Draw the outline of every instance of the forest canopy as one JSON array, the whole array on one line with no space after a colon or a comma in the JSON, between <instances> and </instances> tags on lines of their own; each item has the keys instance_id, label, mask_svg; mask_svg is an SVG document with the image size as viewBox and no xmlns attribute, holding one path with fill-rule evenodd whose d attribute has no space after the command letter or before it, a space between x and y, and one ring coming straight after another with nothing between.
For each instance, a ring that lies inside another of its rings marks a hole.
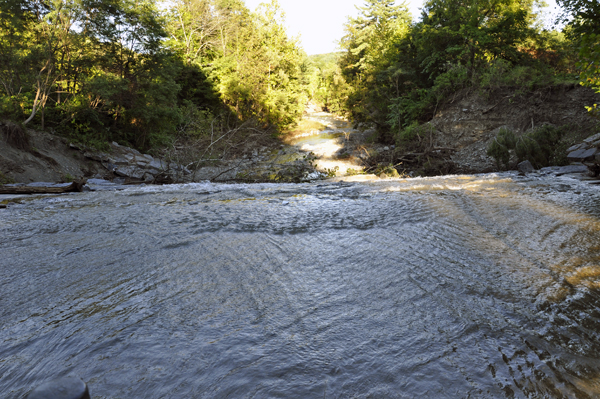
<instances>
[{"instance_id":1,"label":"forest canopy","mask_svg":"<svg viewBox=\"0 0 600 399\"><path fill-rule=\"evenodd\" d=\"M239 121L249 119L281 129L295 122L301 115L307 99L302 69L305 57L296 40L288 38L283 25L284 16L277 2L264 3L255 13L250 12L241 0L177 0L169 3L168 9L161 9L154 0L7 0L0 3L0 108L2 117L73 135L91 142L115 139L144 149L164 143L183 126L191 125L185 118L211 119L226 112Z\"/></svg>"},{"instance_id":2,"label":"forest canopy","mask_svg":"<svg viewBox=\"0 0 600 399\"><path fill-rule=\"evenodd\" d=\"M348 19L338 53L307 57L296 39L288 36L285 29L285 15L276 0L262 4L254 13L240 0L175 0L165 3L149 0L5 0L0 3L0 117L61 134L91 144L115 140L144 149L163 145L178 135L197 135L215 127L219 119L241 123L252 120L259 128L273 127L280 132L298 122L308 101L314 101L329 111L350 117L355 123L368 122L377 126L380 140L392 143L404 129L429 119L451 94L467 87L486 91L500 86L531 87L581 79L581 83L600 92L600 7L596 0L558 0L564 11L562 30L547 30L541 22L539 0L426 0L418 19L410 14L406 5L388 0L365 0L356 17Z\"/></svg>"}]
</instances>

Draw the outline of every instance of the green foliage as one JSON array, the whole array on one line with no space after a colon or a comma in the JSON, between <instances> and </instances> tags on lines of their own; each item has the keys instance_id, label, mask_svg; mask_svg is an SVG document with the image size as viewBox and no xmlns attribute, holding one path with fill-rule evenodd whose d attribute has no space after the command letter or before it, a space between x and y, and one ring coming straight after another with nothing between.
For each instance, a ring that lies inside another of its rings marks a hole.
<instances>
[{"instance_id":1,"label":"green foliage","mask_svg":"<svg viewBox=\"0 0 600 399\"><path fill-rule=\"evenodd\" d=\"M396 178L401 177L401 176L393 164L379 164L372 173L378 176L384 175L388 177Z\"/></svg>"},{"instance_id":2,"label":"green foliage","mask_svg":"<svg viewBox=\"0 0 600 399\"><path fill-rule=\"evenodd\" d=\"M344 77L339 63L342 53L331 53L309 56L304 62L303 68L304 84L307 89L309 98L327 111L341 115L345 114L345 102L348 96L349 86Z\"/></svg>"},{"instance_id":3,"label":"green foliage","mask_svg":"<svg viewBox=\"0 0 600 399\"><path fill-rule=\"evenodd\" d=\"M579 61L577 65L580 71L580 81L583 86L590 87L600 94L600 8L597 0L557 0L557 3L564 7L565 13L562 20L566 20L571 17L569 23L571 28L570 35L574 41L578 42L579 54ZM593 115L598 117L599 113L597 104L593 104L586 108Z\"/></svg>"},{"instance_id":4,"label":"green foliage","mask_svg":"<svg viewBox=\"0 0 600 399\"><path fill-rule=\"evenodd\" d=\"M469 85L469 80L468 71L466 67L459 65L455 65L446 72L440 75L436 78L432 87L428 89L416 89L402 96L392 100L388 107L389 111L388 122L393 130L400 129L416 121L422 121L428 117L433 117L435 112L440 104L449 96L453 93Z\"/></svg>"},{"instance_id":5,"label":"green foliage","mask_svg":"<svg viewBox=\"0 0 600 399\"><path fill-rule=\"evenodd\" d=\"M499 166L509 167L510 156L513 149L519 161L529 160L535 168L539 168L554 165L563 165L567 163L565 151L568 144L563 139L568 130L568 126L557 127L550 125L543 125L528 133L518 138L516 136L513 131L506 128L501 128L497 136L488 147L487 154L495 159Z\"/></svg>"},{"instance_id":6,"label":"green foliage","mask_svg":"<svg viewBox=\"0 0 600 399\"><path fill-rule=\"evenodd\" d=\"M433 126L426 124L421 125L417 122L414 122L400 131L395 137L397 149L406 152L424 152L431 144L431 139L434 133L433 130Z\"/></svg>"},{"instance_id":7,"label":"green foliage","mask_svg":"<svg viewBox=\"0 0 600 399\"><path fill-rule=\"evenodd\" d=\"M575 60L571 38L559 32L547 32L539 29L536 15L537 0L471 0L464 2L449 0L429 0L425 2L420 22L410 24L408 14L399 7L392 7L389 1L368 0L361 9L362 14L356 19L350 19L346 26L346 35L341 43L346 52L338 61L348 86L344 103L345 111L357 122L374 122L378 128L380 140L386 142L398 132L416 122L422 123L432 118L443 103L452 99L459 90L473 88L486 90L509 86L526 91L537 87L571 79Z\"/></svg>"},{"instance_id":8,"label":"green foliage","mask_svg":"<svg viewBox=\"0 0 600 399\"><path fill-rule=\"evenodd\" d=\"M283 15L276 1L264 5L257 14L251 13L241 0L177 0L168 4L169 9L161 13L154 0L51 0L46 2L7 0L0 3L0 116L43 128L48 127L77 141L100 148L105 141L115 141L145 149L169 143L184 126L190 126L190 114L207 113L191 117L194 121L210 119L228 108L236 114L231 119L235 124L251 118L281 128L291 125L301 116L307 96L302 73L303 55L296 42L288 38L283 27ZM192 135L207 128L195 126Z\"/></svg>"},{"instance_id":9,"label":"green foliage","mask_svg":"<svg viewBox=\"0 0 600 399\"><path fill-rule=\"evenodd\" d=\"M515 151L519 161L528 160L537 168L553 165L561 165L566 163L565 153L564 155L565 146L559 145L566 131L566 127L557 127L550 125L544 125L520 138L516 144Z\"/></svg>"},{"instance_id":10,"label":"green foliage","mask_svg":"<svg viewBox=\"0 0 600 399\"><path fill-rule=\"evenodd\" d=\"M501 144L495 139L488 147L487 151L487 155L492 157L496 162L499 168L502 164L504 167L508 167L509 162L510 158L510 154L509 149Z\"/></svg>"},{"instance_id":11,"label":"green foliage","mask_svg":"<svg viewBox=\"0 0 600 399\"><path fill-rule=\"evenodd\" d=\"M517 138L513 131L504 127L499 129L499 131L495 141L510 150L515 149L517 144Z\"/></svg>"},{"instance_id":12,"label":"green foliage","mask_svg":"<svg viewBox=\"0 0 600 399\"><path fill-rule=\"evenodd\" d=\"M0 171L0 186L4 185L5 184L11 184L15 183L14 179L10 178L5 175Z\"/></svg>"},{"instance_id":13,"label":"green foliage","mask_svg":"<svg viewBox=\"0 0 600 399\"><path fill-rule=\"evenodd\" d=\"M411 17L405 5L394 5L394 1L384 0L366 0L364 7L359 7L360 15L356 18L350 18L345 27L346 34L342 39L340 45L346 51L341 58L339 63L343 76L348 88L345 92L344 107L346 112L356 122L371 122L376 124L384 134L383 139L387 141L393 140L392 135L385 134L388 130L388 108L391 100L399 95L407 78L398 67L398 42L404 38L409 31Z\"/></svg>"},{"instance_id":14,"label":"green foliage","mask_svg":"<svg viewBox=\"0 0 600 399\"><path fill-rule=\"evenodd\" d=\"M195 104L189 102L180 108L182 114L181 123L178 128L179 133L190 138L199 138L208 136L214 133L216 118L210 110L202 109L198 108Z\"/></svg>"},{"instance_id":15,"label":"green foliage","mask_svg":"<svg viewBox=\"0 0 600 399\"><path fill-rule=\"evenodd\" d=\"M242 119L254 118L266 125L273 125L280 129L293 125L301 116L307 97L302 78L303 55L296 41L288 38L284 28L284 15L276 0L261 5L256 13L251 13L240 0L179 0L174 2L169 17L168 29L171 37L169 44L183 57L187 75L193 67L197 68L196 74L204 74L214 85L215 91L225 105ZM210 98L210 91L207 87L189 94L201 95L205 99Z\"/></svg>"},{"instance_id":16,"label":"green foliage","mask_svg":"<svg viewBox=\"0 0 600 399\"><path fill-rule=\"evenodd\" d=\"M498 166L503 165L504 167L508 167L510 159L510 150L514 150L517 145L517 139L513 131L509 129L505 128L501 128L498 133L497 137L492 141L487 150L487 155L495 159Z\"/></svg>"}]
</instances>

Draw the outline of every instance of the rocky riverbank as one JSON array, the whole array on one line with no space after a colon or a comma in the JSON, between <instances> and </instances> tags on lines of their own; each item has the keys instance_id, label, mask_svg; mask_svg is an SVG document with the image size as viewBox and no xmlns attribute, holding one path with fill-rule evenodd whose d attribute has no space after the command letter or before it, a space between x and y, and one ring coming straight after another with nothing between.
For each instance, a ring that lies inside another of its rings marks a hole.
<instances>
[{"instance_id":1,"label":"rocky riverbank","mask_svg":"<svg viewBox=\"0 0 600 399\"><path fill-rule=\"evenodd\" d=\"M316 180L326 177L370 173L380 177L432 175L459 173L481 173L498 171L498 166L486 152L489 145L495 138L500 128L507 127L520 136L541 125L569 126L570 132L567 143L569 161L580 164L568 170L581 170L581 165L587 166L594 177L600 174L600 136L587 137L598 131L600 123L589 116L583 106L598 100L597 95L588 89L573 85L564 85L519 95L507 88L484 95L478 92L463 91L437 110L432 120L426 124L427 138L419 151L405 151L400 143L384 145L374 143L375 132L367 127L352 129L347 122L315 109L305 118L323 124L319 130L303 132L294 132L282 140L265 141L217 160L186 161L176 153L164 152L162 156L141 153L136 150L113 142L103 151L72 143L63 137L44 132L31 130L20 132L16 125L6 122L0 124L0 183L67 182L84 178L112 181L116 184L157 184L206 181L221 182L229 181L252 182L299 182Z\"/></svg>"},{"instance_id":2,"label":"rocky riverbank","mask_svg":"<svg viewBox=\"0 0 600 399\"><path fill-rule=\"evenodd\" d=\"M265 146L251 149L248 153L235 158L201 162L188 165L183 165L164 158L141 153L135 149L114 143L110 143L104 152L79 144L72 143L62 137L45 132L31 130L18 132L16 125L5 122L0 125L0 184L42 182L66 182L83 179L97 179L115 182L117 184L158 184L208 181L240 181L255 182L264 181L297 182L318 179L324 176L315 170L310 155L298 150L292 146L281 144L269 147Z\"/></svg>"}]
</instances>

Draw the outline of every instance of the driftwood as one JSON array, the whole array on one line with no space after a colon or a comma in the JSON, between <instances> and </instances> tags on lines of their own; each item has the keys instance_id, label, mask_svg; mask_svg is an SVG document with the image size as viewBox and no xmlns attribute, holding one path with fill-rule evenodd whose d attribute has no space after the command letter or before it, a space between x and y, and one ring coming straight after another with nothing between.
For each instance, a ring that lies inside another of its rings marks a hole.
<instances>
[{"instance_id":1,"label":"driftwood","mask_svg":"<svg viewBox=\"0 0 600 399\"><path fill-rule=\"evenodd\" d=\"M0 194L56 194L72 192L79 192L83 191L83 187L87 180L79 180L75 181L68 185L37 186L26 186L8 185L0 186Z\"/></svg>"}]
</instances>

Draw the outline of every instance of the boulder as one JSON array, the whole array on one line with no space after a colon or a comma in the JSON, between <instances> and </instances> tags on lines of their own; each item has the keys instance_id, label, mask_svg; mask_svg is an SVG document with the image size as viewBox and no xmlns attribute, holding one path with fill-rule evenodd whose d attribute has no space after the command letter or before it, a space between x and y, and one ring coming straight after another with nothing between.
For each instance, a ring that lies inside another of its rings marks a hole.
<instances>
[{"instance_id":1,"label":"boulder","mask_svg":"<svg viewBox=\"0 0 600 399\"><path fill-rule=\"evenodd\" d=\"M525 175L529 173L531 173L535 170L533 166L530 162L529 160L525 160L517 165L517 168L520 173Z\"/></svg>"}]
</instances>

